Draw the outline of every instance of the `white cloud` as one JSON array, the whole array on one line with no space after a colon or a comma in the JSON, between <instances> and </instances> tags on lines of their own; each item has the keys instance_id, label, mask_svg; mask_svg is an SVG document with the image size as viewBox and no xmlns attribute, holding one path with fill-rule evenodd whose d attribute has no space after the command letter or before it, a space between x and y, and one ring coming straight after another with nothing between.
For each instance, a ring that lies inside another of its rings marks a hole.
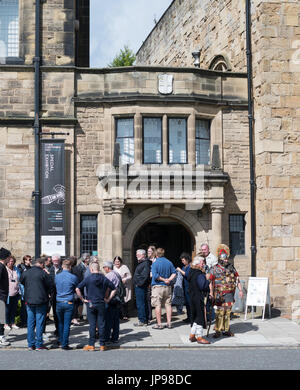
<instances>
[{"instance_id":1,"label":"white cloud","mask_svg":"<svg viewBox=\"0 0 300 390\"><path fill-rule=\"evenodd\" d=\"M106 67L124 46L128 45L130 49L136 52L142 44L154 26L154 19L158 20L173 0L113 0L109 1L101 0L91 0L90 5L90 21L91 25L90 36L91 41L90 48L90 67Z\"/></svg>"}]
</instances>

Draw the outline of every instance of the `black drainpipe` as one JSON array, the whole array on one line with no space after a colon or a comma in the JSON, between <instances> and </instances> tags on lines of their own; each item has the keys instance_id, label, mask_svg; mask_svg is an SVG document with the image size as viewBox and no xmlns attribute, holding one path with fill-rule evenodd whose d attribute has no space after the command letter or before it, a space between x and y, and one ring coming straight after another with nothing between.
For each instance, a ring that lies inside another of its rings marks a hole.
<instances>
[{"instance_id":1,"label":"black drainpipe","mask_svg":"<svg viewBox=\"0 0 300 390\"><path fill-rule=\"evenodd\" d=\"M255 196L256 189L255 176L254 162L253 137L253 123L254 119L253 114L253 98L252 75L252 63L251 40L251 0L246 0L246 43L247 65L248 93L248 107L249 129L249 145L250 167L250 191L251 213L251 276L255 278L256 274L256 219Z\"/></svg>"},{"instance_id":2,"label":"black drainpipe","mask_svg":"<svg viewBox=\"0 0 300 390\"><path fill-rule=\"evenodd\" d=\"M35 206L35 259L41 256L40 249L40 0L36 0L35 11L35 56L33 61L34 63L35 75L34 110L34 125L35 147L35 188L34 192Z\"/></svg>"}]
</instances>

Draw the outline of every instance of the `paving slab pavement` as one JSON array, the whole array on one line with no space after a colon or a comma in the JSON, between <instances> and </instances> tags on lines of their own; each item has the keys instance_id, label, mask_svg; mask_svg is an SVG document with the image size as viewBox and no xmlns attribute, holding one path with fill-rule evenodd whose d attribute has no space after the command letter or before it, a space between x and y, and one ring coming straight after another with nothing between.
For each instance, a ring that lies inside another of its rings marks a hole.
<instances>
[{"instance_id":1,"label":"paving slab pavement","mask_svg":"<svg viewBox=\"0 0 300 390\"><path fill-rule=\"evenodd\" d=\"M120 336L118 344L110 344L111 348L133 349L140 348L182 348L186 349L195 348L222 348L245 347L300 347L300 325L288 319L280 317L269 318L253 317L249 314L245 321L243 314L239 316L234 315L231 321L231 329L234 333L234 337L228 337L222 336L216 340L212 336L214 332L212 323L208 340L212 343L208 345L200 345L189 341L190 326L183 321L186 315L174 316L172 320L173 329L169 329L165 328L161 330L152 329L156 322L154 319L149 326L135 327L133 324L137 322L137 318L131 318L127 321L121 321L120 326ZM79 350L88 343L88 323L84 321L78 326L72 326L70 333L70 346L75 349ZM5 330L5 334L12 345L6 348L12 349L27 348L27 328L21 328L19 329ZM55 348L54 323L47 323L46 331L49 336L44 339L45 345L51 348Z\"/></svg>"}]
</instances>

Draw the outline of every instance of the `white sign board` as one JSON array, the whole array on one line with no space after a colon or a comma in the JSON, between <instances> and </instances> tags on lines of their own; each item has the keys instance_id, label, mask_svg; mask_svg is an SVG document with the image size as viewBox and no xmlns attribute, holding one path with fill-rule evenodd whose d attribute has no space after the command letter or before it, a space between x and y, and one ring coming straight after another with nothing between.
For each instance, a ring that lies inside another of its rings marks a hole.
<instances>
[{"instance_id":1,"label":"white sign board","mask_svg":"<svg viewBox=\"0 0 300 390\"><path fill-rule=\"evenodd\" d=\"M269 306L269 313L271 318L270 303L270 296L269 289L268 278L258 277L250 277L248 283L247 298L246 303L245 318L246 320L247 308L248 306L252 306L252 314L253 312L253 306L260 306L264 307L263 312L263 318L264 320L265 306L267 303Z\"/></svg>"},{"instance_id":2,"label":"white sign board","mask_svg":"<svg viewBox=\"0 0 300 390\"><path fill-rule=\"evenodd\" d=\"M51 256L54 254L58 254L62 256L65 256L65 236L41 236L41 243L42 253L48 255L46 256Z\"/></svg>"}]
</instances>

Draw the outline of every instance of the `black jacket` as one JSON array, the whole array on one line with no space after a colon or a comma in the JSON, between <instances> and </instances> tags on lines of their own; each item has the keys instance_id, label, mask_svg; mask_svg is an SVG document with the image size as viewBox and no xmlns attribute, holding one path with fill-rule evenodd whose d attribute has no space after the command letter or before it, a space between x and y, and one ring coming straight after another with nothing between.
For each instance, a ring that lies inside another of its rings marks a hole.
<instances>
[{"instance_id":1,"label":"black jacket","mask_svg":"<svg viewBox=\"0 0 300 390\"><path fill-rule=\"evenodd\" d=\"M17 267L19 270L21 275L24 271L25 271L31 268L31 264L30 266L27 266L23 263L19 264Z\"/></svg>"},{"instance_id":2,"label":"black jacket","mask_svg":"<svg viewBox=\"0 0 300 390\"><path fill-rule=\"evenodd\" d=\"M20 283L24 285L24 300L27 304L32 305L36 305L47 304L49 300L49 295L54 291L54 285L52 280L50 276L44 270L37 266L33 266L25 272L23 272L20 278Z\"/></svg>"},{"instance_id":3,"label":"black jacket","mask_svg":"<svg viewBox=\"0 0 300 390\"><path fill-rule=\"evenodd\" d=\"M205 273L198 269L194 269L191 265L187 278L189 285L188 291L190 297L191 315L191 321L192 323L196 322L198 325L202 325L206 329L206 319L204 307L204 300L205 296L209 293L209 282L206 278Z\"/></svg>"},{"instance_id":4,"label":"black jacket","mask_svg":"<svg viewBox=\"0 0 300 390\"><path fill-rule=\"evenodd\" d=\"M7 299L9 292L9 282L8 273L5 265L3 265L0 261L0 300L4 301L5 303L7 300Z\"/></svg>"},{"instance_id":5,"label":"black jacket","mask_svg":"<svg viewBox=\"0 0 300 390\"><path fill-rule=\"evenodd\" d=\"M62 266L59 266L58 269L57 273L55 273L55 267L52 265L50 269L49 274L54 285L55 285L55 278L56 274L60 273L61 271L62 273Z\"/></svg>"},{"instance_id":6,"label":"black jacket","mask_svg":"<svg viewBox=\"0 0 300 390\"><path fill-rule=\"evenodd\" d=\"M148 286L150 282L150 280L151 262L146 259L140 262L139 262L135 270L135 272L133 278L133 286L144 287Z\"/></svg>"}]
</instances>

